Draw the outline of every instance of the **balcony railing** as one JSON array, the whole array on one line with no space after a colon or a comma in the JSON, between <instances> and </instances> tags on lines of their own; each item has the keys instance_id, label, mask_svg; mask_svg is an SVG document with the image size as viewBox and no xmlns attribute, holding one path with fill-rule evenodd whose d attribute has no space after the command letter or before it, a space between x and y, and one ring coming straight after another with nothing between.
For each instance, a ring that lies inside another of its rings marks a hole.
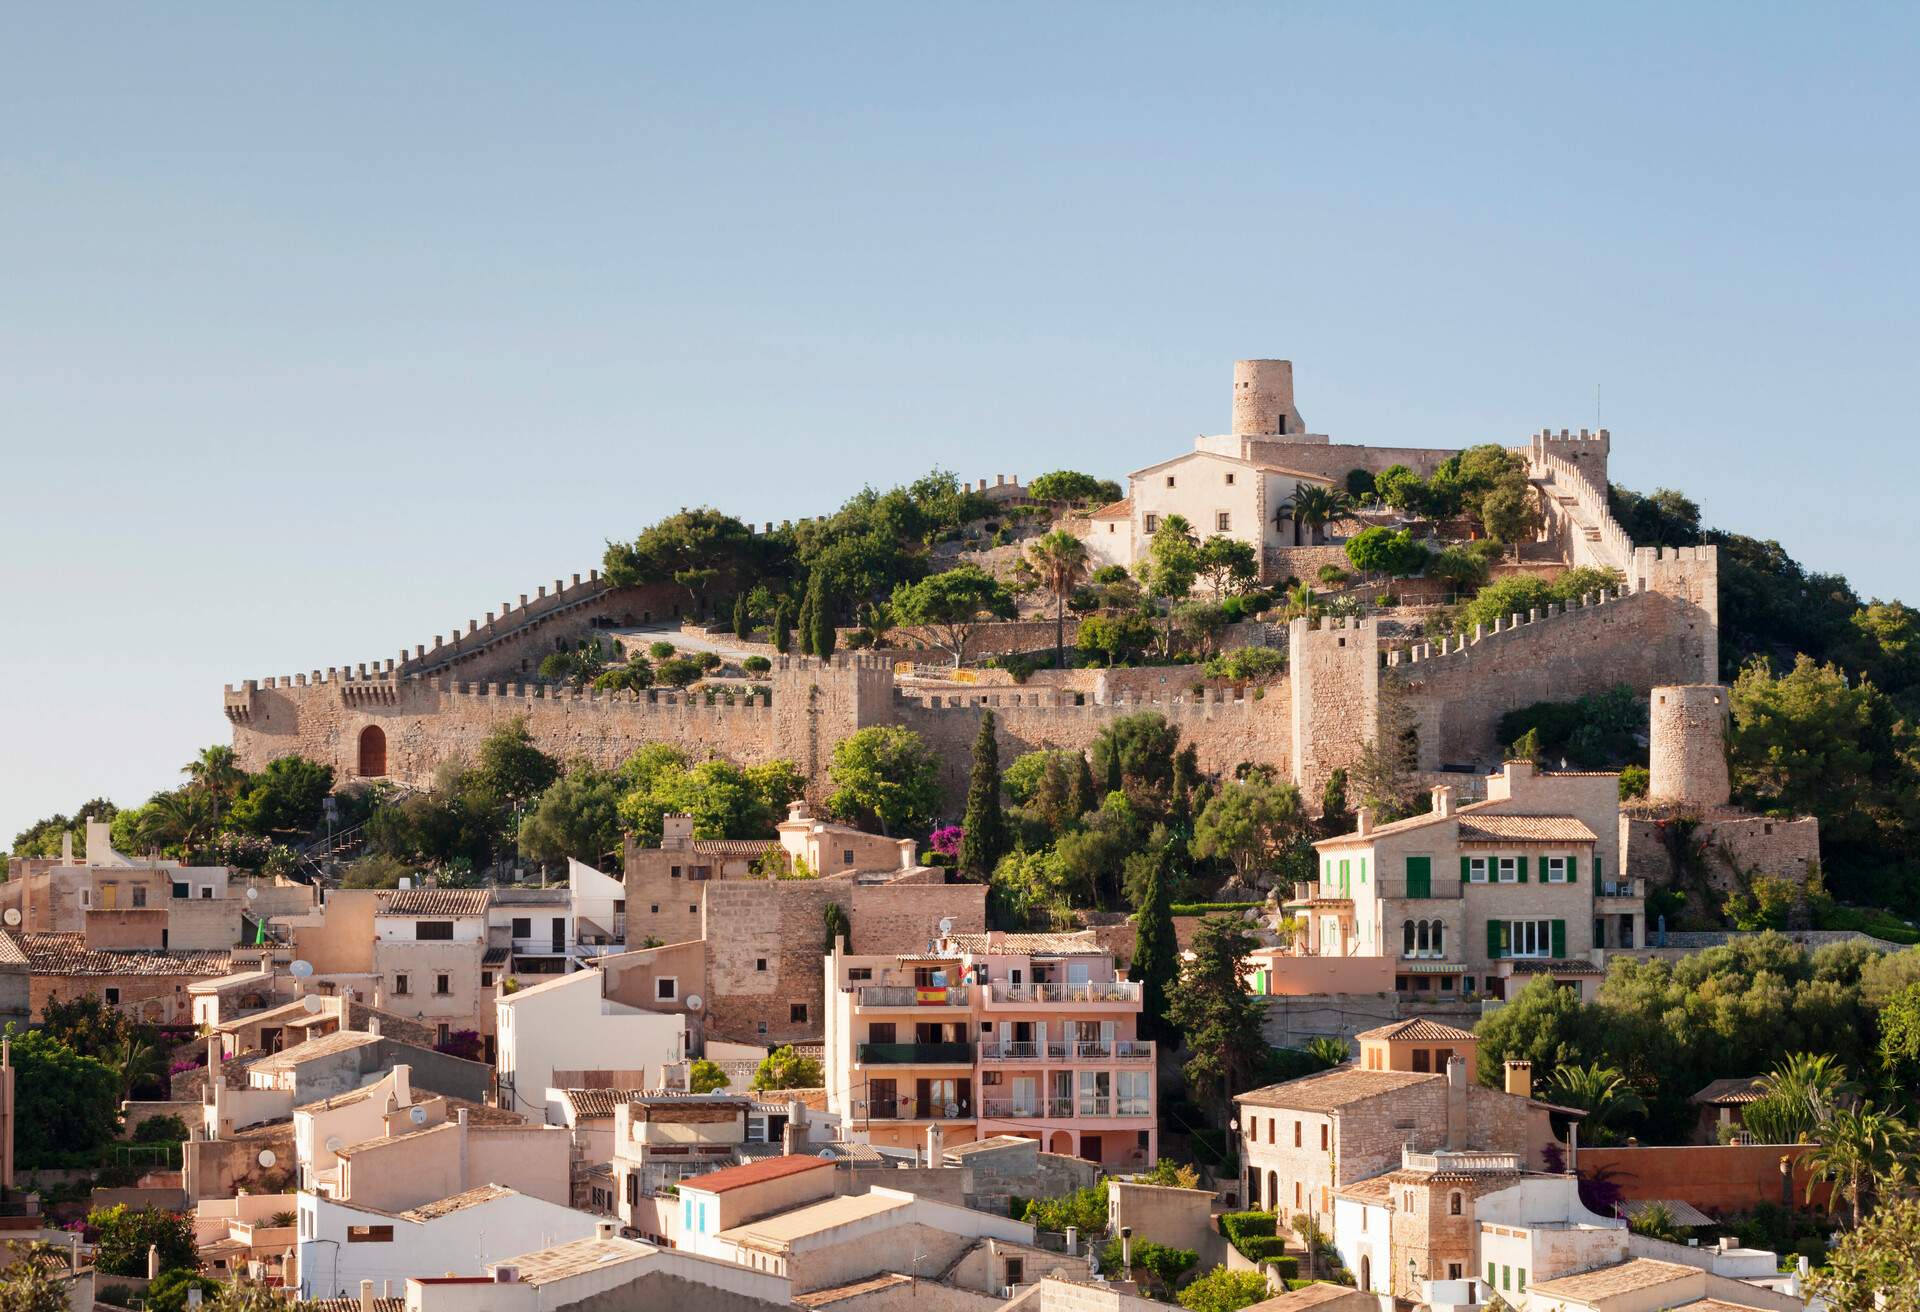
<instances>
[{"instance_id":1,"label":"balcony railing","mask_svg":"<svg viewBox=\"0 0 1920 1312\"><path fill-rule=\"evenodd\" d=\"M934 1007L941 1006L964 1007L969 1004L970 993L968 985L949 985L927 986L884 984L880 985L859 985L856 990L856 1003L862 1007Z\"/></svg>"},{"instance_id":2,"label":"balcony railing","mask_svg":"<svg viewBox=\"0 0 1920 1312\"><path fill-rule=\"evenodd\" d=\"M970 1100L958 1099L950 1103L941 1103L931 1099L923 1109L916 1098L909 1096L890 1099L872 1098L863 1110L865 1118L871 1120L893 1120L900 1121L942 1119L972 1119L974 1111Z\"/></svg>"},{"instance_id":3,"label":"balcony railing","mask_svg":"<svg viewBox=\"0 0 1920 1312\"><path fill-rule=\"evenodd\" d=\"M1138 1003L1141 998L1141 985L1136 982L1120 980L1073 983L1050 983L1014 984L995 981L990 988L991 1002L998 1004L1115 1003L1119 1004Z\"/></svg>"},{"instance_id":4,"label":"balcony railing","mask_svg":"<svg viewBox=\"0 0 1920 1312\"><path fill-rule=\"evenodd\" d=\"M948 1064L973 1064L974 1046L968 1042L884 1043L858 1043L855 1048L855 1061L861 1065Z\"/></svg>"},{"instance_id":5,"label":"balcony railing","mask_svg":"<svg viewBox=\"0 0 1920 1312\"><path fill-rule=\"evenodd\" d=\"M1609 898L1644 898L1644 879L1637 877L1625 880L1602 879L1598 890L1599 896Z\"/></svg>"},{"instance_id":6,"label":"balcony railing","mask_svg":"<svg viewBox=\"0 0 1920 1312\"><path fill-rule=\"evenodd\" d=\"M1116 1039L1110 1041L1096 1040L1084 1041L1048 1040L1044 1044L1036 1041L983 1041L980 1046L980 1060L984 1062L1023 1063L1094 1061L1152 1062L1154 1054L1153 1042L1128 1039Z\"/></svg>"},{"instance_id":7,"label":"balcony railing","mask_svg":"<svg viewBox=\"0 0 1920 1312\"><path fill-rule=\"evenodd\" d=\"M1084 1118L1147 1118L1151 1113L1148 1099L1133 1097L1087 1097L1078 1101L1065 1097L1045 1098L1037 1097L1027 1099L1013 1098L984 1099L981 1105L981 1114L984 1118L1015 1120L1072 1120Z\"/></svg>"},{"instance_id":8,"label":"balcony railing","mask_svg":"<svg viewBox=\"0 0 1920 1312\"><path fill-rule=\"evenodd\" d=\"M1452 1151L1418 1152L1402 1147L1403 1169L1429 1172L1512 1173L1522 1170L1521 1154L1478 1151Z\"/></svg>"}]
</instances>

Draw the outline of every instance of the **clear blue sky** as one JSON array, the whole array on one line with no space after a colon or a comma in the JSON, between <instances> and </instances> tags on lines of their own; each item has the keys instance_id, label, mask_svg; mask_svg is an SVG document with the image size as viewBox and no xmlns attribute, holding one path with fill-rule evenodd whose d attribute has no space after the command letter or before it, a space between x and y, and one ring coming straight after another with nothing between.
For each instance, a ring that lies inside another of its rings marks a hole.
<instances>
[{"instance_id":1,"label":"clear blue sky","mask_svg":"<svg viewBox=\"0 0 1920 1312\"><path fill-rule=\"evenodd\" d=\"M1448 446L1593 423L1598 383L1621 482L1687 489L1716 524L1769 537L1874 595L1912 594L1917 363L1915 9L1725 6L541 5L59 5L13 8L0 47L0 431L5 450L0 846L31 819L98 794L137 804L201 745L223 739L222 683L388 656L556 576L596 565L603 544L685 504L714 503L754 521L827 511L864 481L887 484L940 464L968 477L1078 466L1117 477L1224 426L1234 357L1290 356L1308 421L1339 440Z\"/></svg>"}]
</instances>

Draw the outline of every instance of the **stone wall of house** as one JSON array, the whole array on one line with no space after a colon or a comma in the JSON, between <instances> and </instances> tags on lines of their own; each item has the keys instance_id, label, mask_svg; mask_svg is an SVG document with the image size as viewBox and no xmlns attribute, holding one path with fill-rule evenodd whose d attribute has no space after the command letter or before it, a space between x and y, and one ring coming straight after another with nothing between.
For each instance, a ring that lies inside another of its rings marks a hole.
<instances>
[{"instance_id":1,"label":"stone wall of house","mask_svg":"<svg viewBox=\"0 0 1920 1312\"><path fill-rule=\"evenodd\" d=\"M1627 876L1645 878L1650 885L1684 887L1695 873L1716 895L1731 892L1756 873L1786 878L1803 886L1819 861L1819 821L1811 816L1787 820L1751 814L1727 806L1708 810L1640 802L1623 809L1620 824ZM1691 831L1690 841L1699 855L1696 872L1677 869L1668 830L1677 822Z\"/></svg>"}]
</instances>

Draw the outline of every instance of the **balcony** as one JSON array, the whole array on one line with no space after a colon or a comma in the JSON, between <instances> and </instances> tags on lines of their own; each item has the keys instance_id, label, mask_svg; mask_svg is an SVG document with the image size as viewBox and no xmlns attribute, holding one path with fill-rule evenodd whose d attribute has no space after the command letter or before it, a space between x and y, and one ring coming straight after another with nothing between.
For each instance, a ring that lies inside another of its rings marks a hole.
<instances>
[{"instance_id":1,"label":"balcony","mask_svg":"<svg viewBox=\"0 0 1920 1312\"><path fill-rule=\"evenodd\" d=\"M1605 879L1601 880L1596 891L1599 898L1610 899L1644 900L1645 882L1643 878L1636 877L1627 880Z\"/></svg>"},{"instance_id":2,"label":"balcony","mask_svg":"<svg viewBox=\"0 0 1920 1312\"><path fill-rule=\"evenodd\" d=\"M972 1065L974 1058L973 1044L965 1042L916 1043L868 1043L855 1044L855 1062L859 1065Z\"/></svg>"},{"instance_id":3,"label":"balcony","mask_svg":"<svg viewBox=\"0 0 1920 1312\"><path fill-rule=\"evenodd\" d=\"M1478 1151L1451 1151L1417 1152L1402 1146L1402 1169L1436 1173L1502 1174L1517 1173L1524 1168L1521 1154Z\"/></svg>"},{"instance_id":4,"label":"balcony","mask_svg":"<svg viewBox=\"0 0 1920 1312\"><path fill-rule=\"evenodd\" d=\"M983 1063L1029 1064L1108 1061L1151 1063L1154 1057L1153 1042L1128 1039L1116 1039L1111 1041L1085 1041L1051 1040L1042 1043L1034 1041L982 1041L978 1056Z\"/></svg>"},{"instance_id":5,"label":"balcony","mask_svg":"<svg viewBox=\"0 0 1920 1312\"><path fill-rule=\"evenodd\" d=\"M1021 1121L1069 1121L1081 1119L1147 1118L1151 1115L1149 1101L1141 1098L1098 1097L1090 1095L1079 1100L1064 1097L1019 1099L999 1098L982 1100L981 1118Z\"/></svg>"},{"instance_id":6,"label":"balcony","mask_svg":"<svg viewBox=\"0 0 1920 1312\"><path fill-rule=\"evenodd\" d=\"M1141 984L1121 979L1072 983L1011 984L1003 981L995 982L990 986L989 998L993 1005L1040 1005L1079 1004L1138 1005L1141 999Z\"/></svg>"},{"instance_id":7,"label":"balcony","mask_svg":"<svg viewBox=\"0 0 1920 1312\"><path fill-rule=\"evenodd\" d=\"M856 1102L856 1114L869 1121L971 1120L975 1112L970 1102L964 1099L945 1104L932 1103L923 1109L916 1098L909 1096L890 1099L872 1098L862 1109Z\"/></svg>"},{"instance_id":8,"label":"balcony","mask_svg":"<svg viewBox=\"0 0 1920 1312\"><path fill-rule=\"evenodd\" d=\"M889 1008L968 1007L970 1000L970 987L966 985L948 985L926 986L892 984L864 985L855 987L856 1004L862 1008Z\"/></svg>"}]
</instances>

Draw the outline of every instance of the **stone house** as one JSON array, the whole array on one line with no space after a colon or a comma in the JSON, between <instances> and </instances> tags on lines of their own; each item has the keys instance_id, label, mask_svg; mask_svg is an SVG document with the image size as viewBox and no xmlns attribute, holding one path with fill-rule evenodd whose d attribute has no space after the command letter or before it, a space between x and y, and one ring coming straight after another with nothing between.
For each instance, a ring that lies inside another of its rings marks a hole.
<instances>
[{"instance_id":1,"label":"stone house","mask_svg":"<svg viewBox=\"0 0 1920 1312\"><path fill-rule=\"evenodd\" d=\"M48 1002L67 1001L91 995L135 1018L163 1025L185 1024L192 1020L193 1000L186 990L191 983L232 973L229 951L178 951L92 947L82 933L7 933L3 935L26 961L29 1013L35 1020L41 1017Z\"/></svg>"},{"instance_id":2,"label":"stone house","mask_svg":"<svg viewBox=\"0 0 1920 1312\"><path fill-rule=\"evenodd\" d=\"M372 970L378 982L377 1007L435 1026L437 1042L445 1043L453 1031L472 1030L490 1038L495 1026L490 991L482 982L488 945L487 925L492 894L490 889L402 888L374 908Z\"/></svg>"}]
</instances>

